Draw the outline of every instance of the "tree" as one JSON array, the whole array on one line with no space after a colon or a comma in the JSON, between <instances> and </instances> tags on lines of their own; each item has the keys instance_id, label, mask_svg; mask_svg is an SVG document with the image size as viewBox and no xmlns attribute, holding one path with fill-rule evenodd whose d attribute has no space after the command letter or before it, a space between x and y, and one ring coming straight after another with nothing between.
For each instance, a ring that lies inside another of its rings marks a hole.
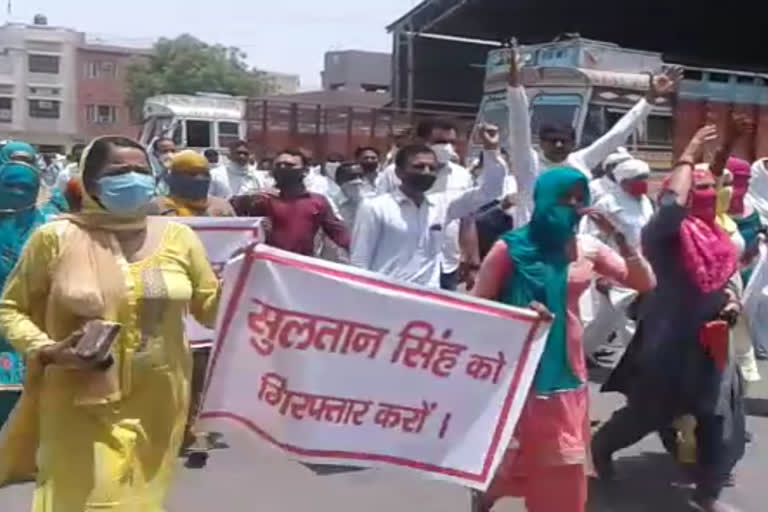
<instances>
[{"instance_id":1,"label":"tree","mask_svg":"<svg viewBox=\"0 0 768 512\"><path fill-rule=\"evenodd\" d=\"M207 44L188 34L184 34L174 39L162 38L155 43L151 57L136 62L128 68L127 79L127 103L136 119L140 118L144 102L149 97L160 94L193 94L199 92L211 92L235 95L254 96L267 94L274 90L274 85L266 74L248 66L245 61L246 54L238 48Z\"/></svg>"}]
</instances>

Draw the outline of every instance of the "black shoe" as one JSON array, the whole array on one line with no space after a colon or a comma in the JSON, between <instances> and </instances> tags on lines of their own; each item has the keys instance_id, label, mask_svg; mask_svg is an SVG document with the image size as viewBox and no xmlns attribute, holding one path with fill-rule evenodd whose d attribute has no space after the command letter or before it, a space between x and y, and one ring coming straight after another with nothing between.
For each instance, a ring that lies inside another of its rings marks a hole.
<instances>
[{"instance_id":1,"label":"black shoe","mask_svg":"<svg viewBox=\"0 0 768 512\"><path fill-rule=\"evenodd\" d=\"M616 473L611 453L604 453L598 449L594 444L592 453L593 461L593 465L599 479L605 481L614 481L616 478Z\"/></svg>"},{"instance_id":2,"label":"black shoe","mask_svg":"<svg viewBox=\"0 0 768 512\"><path fill-rule=\"evenodd\" d=\"M185 467L192 469L201 469L205 467L207 463L209 456L208 452L204 451L193 451L188 453L186 462Z\"/></svg>"}]
</instances>

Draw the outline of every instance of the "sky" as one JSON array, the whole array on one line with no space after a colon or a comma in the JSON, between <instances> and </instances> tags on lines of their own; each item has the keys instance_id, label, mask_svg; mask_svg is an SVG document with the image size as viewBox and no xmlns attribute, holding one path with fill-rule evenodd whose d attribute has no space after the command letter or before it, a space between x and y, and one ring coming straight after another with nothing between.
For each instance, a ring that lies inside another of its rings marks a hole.
<instances>
[{"instance_id":1,"label":"sky","mask_svg":"<svg viewBox=\"0 0 768 512\"><path fill-rule=\"evenodd\" d=\"M148 47L157 38L189 33L207 42L238 46L247 53L249 63L260 69L300 74L303 90L319 89L324 53L329 50L358 49L391 52L391 38L384 28L417 4L420 0L217 0L204 2L188 0L120 0L113 2L98 0L0 0L0 20L31 23L34 14L46 14L50 25L69 27L102 38L106 43ZM12 9L9 17L4 4L10 1Z\"/></svg>"}]
</instances>

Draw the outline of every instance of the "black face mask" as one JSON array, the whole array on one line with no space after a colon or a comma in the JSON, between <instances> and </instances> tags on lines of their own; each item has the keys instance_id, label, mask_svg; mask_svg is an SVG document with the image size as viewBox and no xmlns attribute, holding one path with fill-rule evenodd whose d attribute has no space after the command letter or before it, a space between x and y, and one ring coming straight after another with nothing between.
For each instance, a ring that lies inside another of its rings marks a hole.
<instances>
[{"instance_id":1,"label":"black face mask","mask_svg":"<svg viewBox=\"0 0 768 512\"><path fill-rule=\"evenodd\" d=\"M365 173L372 173L376 171L377 171L378 167L379 167L377 163L361 163L360 166Z\"/></svg>"},{"instance_id":2,"label":"black face mask","mask_svg":"<svg viewBox=\"0 0 768 512\"><path fill-rule=\"evenodd\" d=\"M211 182L211 178L207 176L203 177L189 175L181 173L169 173L166 177L166 183L168 184L170 195L175 196L181 199L195 201L204 199L208 197L209 187Z\"/></svg>"},{"instance_id":3,"label":"black face mask","mask_svg":"<svg viewBox=\"0 0 768 512\"><path fill-rule=\"evenodd\" d=\"M294 188L303 183L304 177L304 169L284 169L274 173L273 176L277 189Z\"/></svg>"},{"instance_id":4,"label":"black face mask","mask_svg":"<svg viewBox=\"0 0 768 512\"><path fill-rule=\"evenodd\" d=\"M407 184L410 187L421 192L427 192L434 184L437 178L437 176L433 174L415 173L408 173L402 178L403 182Z\"/></svg>"}]
</instances>

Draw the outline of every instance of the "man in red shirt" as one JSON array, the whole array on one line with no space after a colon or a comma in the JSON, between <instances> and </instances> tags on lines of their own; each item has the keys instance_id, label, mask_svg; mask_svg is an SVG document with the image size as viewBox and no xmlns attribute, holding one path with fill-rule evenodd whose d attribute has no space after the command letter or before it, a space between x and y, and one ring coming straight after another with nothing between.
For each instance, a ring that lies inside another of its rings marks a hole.
<instances>
[{"instance_id":1,"label":"man in red shirt","mask_svg":"<svg viewBox=\"0 0 768 512\"><path fill-rule=\"evenodd\" d=\"M302 153L296 150L285 150L278 154L274 161L272 173L278 193L259 193L232 197L231 203L238 216L265 217L269 219L271 227L268 231L266 239L267 244L281 249L309 256L313 256L315 237L320 229L341 248L348 250L350 242L349 233L343 221L336 216L331 205L323 195L308 192L304 184L304 179L308 171L306 159Z\"/></svg>"}]
</instances>

